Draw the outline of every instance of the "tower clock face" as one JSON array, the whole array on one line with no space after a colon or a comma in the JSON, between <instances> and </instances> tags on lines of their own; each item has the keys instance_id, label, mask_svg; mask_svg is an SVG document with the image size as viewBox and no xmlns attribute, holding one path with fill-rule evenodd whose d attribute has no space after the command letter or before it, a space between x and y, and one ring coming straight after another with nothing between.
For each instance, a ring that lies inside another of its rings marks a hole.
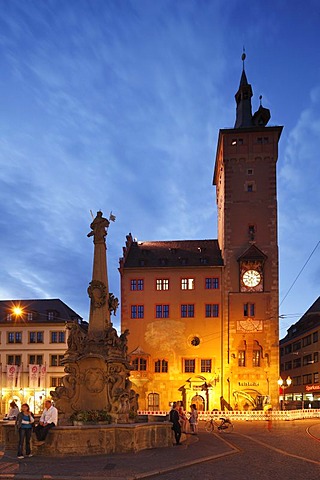
<instances>
[{"instance_id":1,"label":"tower clock face","mask_svg":"<svg viewBox=\"0 0 320 480\"><path fill-rule=\"evenodd\" d=\"M244 285L248 287L256 287L261 281L261 275L257 270L251 269L243 273L242 280Z\"/></svg>"}]
</instances>

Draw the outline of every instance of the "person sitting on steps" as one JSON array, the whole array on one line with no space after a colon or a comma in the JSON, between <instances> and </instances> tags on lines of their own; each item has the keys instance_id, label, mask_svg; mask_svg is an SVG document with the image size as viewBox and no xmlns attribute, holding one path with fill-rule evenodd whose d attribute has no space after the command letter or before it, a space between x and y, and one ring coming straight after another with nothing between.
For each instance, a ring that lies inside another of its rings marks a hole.
<instances>
[{"instance_id":1,"label":"person sitting on steps","mask_svg":"<svg viewBox=\"0 0 320 480\"><path fill-rule=\"evenodd\" d=\"M58 422L58 411L53 405L51 400L45 400L45 408L40 418L39 424L35 428L35 433L37 440L33 443L38 446L44 444L47 435L50 429L56 426Z\"/></svg>"}]
</instances>

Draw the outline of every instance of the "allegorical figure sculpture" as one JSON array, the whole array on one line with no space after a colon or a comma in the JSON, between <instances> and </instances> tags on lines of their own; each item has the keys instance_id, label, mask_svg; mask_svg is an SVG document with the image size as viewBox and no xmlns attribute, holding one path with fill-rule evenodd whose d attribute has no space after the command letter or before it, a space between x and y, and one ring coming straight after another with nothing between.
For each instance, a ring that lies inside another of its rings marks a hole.
<instances>
[{"instance_id":1,"label":"allegorical figure sculpture","mask_svg":"<svg viewBox=\"0 0 320 480\"><path fill-rule=\"evenodd\" d=\"M90 225L91 230L92 231L87 234L88 237L94 236L94 243L104 243L106 234L107 236L107 231L110 224L110 221L115 221L115 216L110 213L109 220L103 217L103 212L98 210L96 218L94 219Z\"/></svg>"}]
</instances>

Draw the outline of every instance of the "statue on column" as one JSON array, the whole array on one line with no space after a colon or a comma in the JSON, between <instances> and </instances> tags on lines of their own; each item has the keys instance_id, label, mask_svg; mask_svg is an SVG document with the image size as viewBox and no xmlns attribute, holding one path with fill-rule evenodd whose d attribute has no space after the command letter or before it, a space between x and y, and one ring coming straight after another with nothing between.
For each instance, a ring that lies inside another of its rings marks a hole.
<instances>
[{"instance_id":1,"label":"statue on column","mask_svg":"<svg viewBox=\"0 0 320 480\"><path fill-rule=\"evenodd\" d=\"M110 224L110 221L115 221L115 216L110 213L109 220L103 217L103 213L102 211L98 211L96 217L90 225L91 230L92 231L87 234L87 238L88 237L94 236L94 243L104 243L105 239L105 237L107 234L108 228Z\"/></svg>"}]
</instances>

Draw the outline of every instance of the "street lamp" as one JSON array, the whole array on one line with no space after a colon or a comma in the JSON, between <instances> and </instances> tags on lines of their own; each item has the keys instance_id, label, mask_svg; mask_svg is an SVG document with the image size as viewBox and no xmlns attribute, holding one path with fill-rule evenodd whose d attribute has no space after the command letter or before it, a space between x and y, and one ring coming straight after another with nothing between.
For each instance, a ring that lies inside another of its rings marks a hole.
<instances>
[{"instance_id":1,"label":"street lamp","mask_svg":"<svg viewBox=\"0 0 320 480\"><path fill-rule=\"evenodd\" d=\"M285 389L291 385L292 381L291 377L289 375L285 381L284 381L281 376L280 376L277 382L280 388L282 388L283 398L282 406L282 410L285 410Z\"/></svg>"}]
</instances>

